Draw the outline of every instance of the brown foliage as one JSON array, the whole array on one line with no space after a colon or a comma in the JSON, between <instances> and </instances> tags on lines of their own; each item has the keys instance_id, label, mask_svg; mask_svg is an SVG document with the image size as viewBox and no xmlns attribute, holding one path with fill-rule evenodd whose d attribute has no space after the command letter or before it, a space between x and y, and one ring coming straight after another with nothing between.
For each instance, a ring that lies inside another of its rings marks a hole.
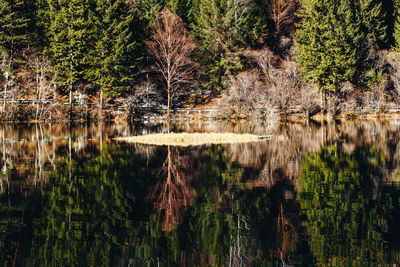
<instances>
[{"instance_id":1,"label":"brown foliage","mask_svg":"<svg viewBox=\"0 0 400 267\"><path fill-rule=\"evenodd\" d=\"M289 109L293 107L298 101L299 91L303 84L302 85L301 75L298 68L297 63L288 61L283 63L282 67L279 69L272 69L271 71L272 83L270 89L272 97L277 107L282 111L285 117L289 114Z\"/></svg>"},{"instance_id":2,"label":"brown foliage","mask_svg":"<svg viewBox=\"0 0 400 267\"><path fill-rule=\"evenodd\" d=\"M190 58L195 46L189 37L188 33L181 19L165 8L158 16L152 30L152 34L153 40L146 43L149 54L153 57L155 65L153 70L159 73L161 77L160 79L166 88L168 99L168 113L176 97L181 91L183 85L188 83L191 79L193 74L195 64Z\"/></svg>"},{"instance_id":3,"label":"brown foliage","mask_svg":"<svg viewBox=\"0 0 400 267\"><path fill-rule=\"evenodd\" d=\"M301 108L303 111L306 118L310 118L321 110L321 102L319 99L321 95L321 94L318 89L314 86L310 84L306 84L301 87L298 100L298 104Z\"/></svg>"},{"instance_id":4,"label":"brown foliage","mask_svg":"<svg viewBox=\"0 0 400 267\"><path fill-rule=\"evenodd\" d=\"M259 117L262 113L262 108L266 108L271 111L273 107L270 105L270 100L257 74L248 72L243 72L234 77L231 75L229 82L229 89L223 94L220 109L223 117L236 118Z\"/></svg>"},{"instance_id":5,"label":"brown foliage","mask_svg":"<svg viewBox=\"0 0 400 267\"><path fill-rule=\"evenodd\" d=\"M295 18L295 13L298 7L298 0L266 0L268 8L270 18L274 21L275 29L275 33L277 36L286 30L290 25L294 24Z\"/></svg>"}]
</instances>

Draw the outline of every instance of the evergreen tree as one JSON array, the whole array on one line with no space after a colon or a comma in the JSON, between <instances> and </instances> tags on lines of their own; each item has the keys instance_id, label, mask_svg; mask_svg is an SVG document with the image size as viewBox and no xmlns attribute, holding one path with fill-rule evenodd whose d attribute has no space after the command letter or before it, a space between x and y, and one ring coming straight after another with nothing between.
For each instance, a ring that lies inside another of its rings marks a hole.
<instances>
[{"instance_id":1,"label":"evergreen tree","mask_svg":"<svg viewBox=\"0 0 400 267\"><path fill-rule=\"evenodd\" d=\"M70 109L70 118L72 115L72 94L75 86L78 81L83 81L84 71L89 67L88 56L89 44L90 46L93 30L93 2L90 0L47 0L48 7L46 16L49 21L44 24L49 26L46 30L47 39L49 43L46 51L53 61L54 66L62 80L61 83L64 88L68 88Z\"/></svg>"},{"instance_id":2,"label":"evergreen tree","mask_svg":"<svg viewBox=\"0 0 400 267\"><path fill-rule=\"evenodd\" d=\"M335 92L341 83L354 80L357 70L358 56L360 52L360 46L363 36L361 32L360 25L356 22L354 12L350 0L343 1L337 0L321 0L317 1L311 0L302 0L301 2L303 9L301 15L303 22L297 32L296 40L298 44L297 51L297 58L306 81L311 81L321 89L328 91Z\"/></svg>"},{"instance_id":3,"label":"evergreen tree","mask_svg":"<svg viewBox=\"0 0 400 267\"><path fill-rule=\"evenodd\" d=\"M91 49L91 61L92 67L85 72L89 79L100 87L102 97L103 93L108 96L115 96L128 90L137 72L137 66L141 56L139 50L140 46L136 41L139 37L140 31L139 27L140 23L137 18L137 11L131 6L124 1L120 0L97 0L95 23L96 25L95 37L97 38L94 49Z\"/></svg>"},{"instance_id":4,"label":"evergreen tree","mask_svg":"<svg viewBox=\"0 0 400 267\"><path fill-rule=\"evenodd\" d=\"M396 50L400 51L400 0L394 0L394 17L395 21L394 32L395 48Z\"/></svg>"},{"instance_id":5,"label":"evergreen tree","mask_svg":"<svg viewBox=\"0 0 400 267\"><path fill-rule=\"evenodd\" d=\"M153 23L156 16L160 11L164 8L165 2L164 0L137 0L137 3L139 8L141 12L141 19L151 25Z\"/></svg>"},{"instance_id":6,"label":"evergreen tree","mask_svg":"<svg viewBox=\"0 0 400 267\"><path fill-rule=\"evenodd\" d=\"M359 16L361 28L366 37L365 40L367 40L379 48L381 48L385 46L387 42L387 26L385 23L385 16L386 16L382 10L382 3L380 3L375 0L359 0L359 6L353 7L359 9Z\"/></svg>"},{"instance_id":7,"label":"evergreen tree","mask_svg":"<svg viewBox=\"0 0 400 267\"><path fill-rule=\"evenodd\" d=\"M19 0L16 1L12 0L0 0L0 51L4 51L12 57L18 48L19 48L26 42L27 38L26 28L29 21L24 17L23 12L23 1Z\"/></svg>"},{"instance_id":8,"label":"evergreen tree","mask_svg":"<svg viewBox=\"0 0 400 267\"><path fill-rule=\"evenodd\" d=\"M11 0L0 0L0 80L3 91L2 95L3 99L3 103L2 110L6 111L6 103L8 96L9 89L14 85L14 77L15 79L14 70L15 66L14 65L16 55L23 48L26 43L27 37L26 29L28 20L24 17L23 8L23 2L20 0L15 1Z\"/></svg>"},{"instance_id":9,"label":"evergreen tree","mask_svg":"<svg viewBox=\"0 0 400 267\"><path fill-rule=\"evenodd\" d=\"M193 34L198 44L197 59L200 63L201 67L201 72L207 81L206 87L210 89L223 88L225 84L226 77L237 72L243 68L243 61L241 57L241 51L259 35L264 29L257 28L262 24L256 22L257 18L252 14L252 6L239 1L221 0L205 0L200 2L199 10L195 16L194 23L192 24Z\"/></svg>"},{"instance_id":10,"label":"evergreen tree","mask_svg":"<svg viewBox=\"0 0 400 267\"><path fill-rule=\"evenodd\" d=\"M166 5L171 11L182 19L186 25L190 25L193 21L194 17L194 14L199 7L200 2L198 1L200 0L166 0Z\"/></svg>"}]
</instances>

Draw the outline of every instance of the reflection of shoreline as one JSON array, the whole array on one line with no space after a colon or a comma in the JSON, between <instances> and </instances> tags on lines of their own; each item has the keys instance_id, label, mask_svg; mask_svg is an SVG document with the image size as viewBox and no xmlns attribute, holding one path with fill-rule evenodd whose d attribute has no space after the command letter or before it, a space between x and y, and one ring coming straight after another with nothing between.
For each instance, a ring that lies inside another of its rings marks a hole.
<instances>
[{"instance_id":1,"label":"reflection of shoreline","mask_svg":"<svg viewBox=\"0 0 400 267\"><path fill-rule=\"evenodd\" d=\"M0 125L0 164L1 168L0 179L0 195L7 188L12 190L23 191L33 189L48 182L48 173L55 170L58 161L67 160L72 152L75 157L90 157L101 150L101 146L105 143L110 142L109 135L116 130L114 127L108 128L101 124L97 125L72 127L70 133L68 124L20 124L16 125L10 124ZM69 147L71 146L71 153Z\"/></svg>"},{"instance_id":2,"label":"reflection of shoreline","mask_svg":"<svg viewBox=\"0 0 400 267\"><path fill-rule=\"evenodd\" d=\"M88 127L60 128L45 125L41 127L0 129L0 141L9 138L24 138L27 142L0 143L6 152L0 155L0 163L12 160L6 176L12 187L11 195L19 197L20 202L13 200L15 208L45 205L35 217L37 229L48 229L49 238L41 235L42 231L37 231L37 241L51 251L56 247L52 242L59 232L68 233L57 239L62 251L67 235L74 241L77 255L83 255L82 244L90 244L86 249L94 247L85 234L89 232L98 234L94 239L99 246L91 255L102 257L101 249L114 239L103 233L114 233L122 242L113 244L129 252L128 247L138 248L131 254L143 252L143 259L156 259L162 264L166 262L188 264L200 261L204 265L223 265L229 262L236 263L244 261L249 264L266 259L284 264L295 262L308 263L301 256L309 251L299 251L298 245L312 234L312 230L322 226L317 225L307 233L301 223L305 220L300 209L300 199L305 197L299 185L307 160L313 168L310 173L315 173L317 159L327 155L323 148L340 147L340 155L331 149L332 157L322 162L330 163L342 171L345 165L350 167L340 177L353 177L354 184L368 191L363 196L364 201L354 201L355 206L361 203L372 203L378 212L386 205L375 205L377 191L390 190L385 183L369 184L356 183L359 172L353 172L355 165L361 170L380 169L379 181L391 181L399 167L398 126L378 123L348 123L333 125L314 125L307 127L297 124L279 125L272 127L240 125L240 131L269 132L284 136L284 140L276 140L265 143L226 145L215 145L192 148L158 147L143 145L114 143L110 137L148 129L95 125ZM25 229L23 223L31 216L22 208L15 218L23 218L19 227ZM317 202L309 209L311 213L319 208L323 213L328 204L319 206ZM337 159L350 158L347 164L337 164ZM333 178L329 186L335 189L339 179ZM333 205L332 215L341 210L340 205ZM311 195L321 181L309 186ZM362 191L357 187L348 191L357 194ZM358 215L352 211L353 205L349 205L348 214ZM55 179L49 179L47 171L52 172ZM348 181L343 181L342 186L347 190ZM41 205L37 198L39 194L44 201ZM351 203L338 199L337 204ZM354 156L359 150L364 157ZM331 201L334 197L327 197L322 200ZM116 253L110 249L107 257ZM387 218L386 213L377 218ZM374 169L362 167L374 165ZM56 223L48 223L55 217ZM14 255L16 251L11 249L10 255ZM359 229L364 230L362 221ZM328 187L321 186L321 192ZM9 234L13 239L15 231ZM358 162L352 158L362 158ZM35 191L31 196L33 189L44 189ZM337 195L347 197L347 193Z\"/></svg>"},{"instance_id":3,"label":"reflection of shoreline","mask_svg":"<svg viewBox=\"0 0 400 267\"><path fill-rule=\"evenodd\" d=\"M237 163L241 166L254 168L259 171L259 177L252 182L259 185L271 186L273 171L278 168L284 168L289 177L294 178L299 176L302 162L305 154L315 152L322 147L335 142L341 142L345 150L350 153L355 147L366 143L374 146L383 153L386 160L387 175L385 177L387 183L399 182L400 173L400 148L397 144L400 139L398 135L399 123L371 121L369 122L352 122L336 124L311 124L307 126L300 124L286 124L288 125L244 123L233 125L213 122L197 123L179 122L175 125L171 125L171 131L180 132L225 132L242 133L247 132L259 135L269 134L282 137L281 139L271 140L267 142L222 145L228 149L230 161ZM18 125L6 124L0 126L0 165L1 169L0 178L0 193L4 192L6 185L12 187L17 182L25 187L35 186L46 183L45 171L54 167L54 162L61 159L68 154L68 124L40 124ZM91 126L83 125L71 128L72 153L77 157L89 157L101 149L102 144L110 142L112 136L127 136L137 129L143 133L152 133L152 128L159 132L160 125L148 126L144 128L131 128L127 125L112 125L108 126L100 124Z\"/></svg>"}]
</instances>

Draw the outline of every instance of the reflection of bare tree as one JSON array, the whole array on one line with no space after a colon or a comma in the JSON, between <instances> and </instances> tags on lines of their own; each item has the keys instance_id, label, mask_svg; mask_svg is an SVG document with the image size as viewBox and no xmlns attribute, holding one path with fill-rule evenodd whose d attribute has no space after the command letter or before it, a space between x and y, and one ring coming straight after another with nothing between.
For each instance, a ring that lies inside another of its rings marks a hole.
<instances>
[{"instance_id":1,"label":"reflection of bare tree","mask_svg":"<svg viewBox=\"0 0 400 267\"><path fill-rule=\"evenodd\" d=\"M306 154L315 152L322 147L330 143L339 142L349 154L357 146L368 144L372 145L382 153L388 164L386 171L391 171L387 175L387 181L400 181L400 147L397 143L400 139L398 132L400 128L400 121L359 121L355 122L329 123L312 123L308 125L297 123L282 124L265 122L249 122L243 121L233 122L194 122L180 121L176 122L175 127L186 132L219 132L250 133L262 135L275 135L275 140L258 143L234 144L227 146L231 161L238 163L242 166L253 168L260 172L257 178L249 177L254 180L247 182L248 187L271 187L275 183L272 175L276 169L283 168L289 177L294 179L294 183L300 172L303 159Z\"/></svg>"},{"instance_id":2,"label":"reflection of bare tree","mask_svg":"<svg viewBox=\"0 0 400 267\"><path fill-rule=\"evenodd\" d=\"M275 232L277 236L276 237L277 249L275 252L278 255L274 255L280 260L282 266L291 266L290 260L287 255L295 250L294 246L298 240L298 225L294 225L284 212L284 205L281 203L279 206L279 214L277 220L277 224Z\"/></svg>"},{"instance_id":3,"label":"reflection of bare tree","mask_svg":"<svg viewBox=\"0 0 400 267\"><path fill-rule=\"evenodd\" d=\"M178 158L178 151L174 151L175 155L171 152L172 148L168 146L167 158L165 160L160 173L162 177L167 177L158 182L151 195L151 199L155 199L155 204L158 211L158 221L163 221L162 226L162 230L166 232L172 231L181 220L190 202L191 197L190 186L187 179L181 175L176 163L176 158Z\"/></svg>"},{"instance_id":4,"label":"reflection of bare tree","mask_svg":"<svg viewBox=\"0 0 400 267\"><path fill-rule=\"evenodd\" d=\"M36 143L36 147L34 163L35 171L34 179L33 183L35 186L39 183L47 183L47 176L45 175L44 166L48 161L53 169L57 168L55 165L56 153L56 147L54 141L51 145L46 144L42 125L35 124Z\"/></svg>"},{"instance_id":5,"label":"reflection of bare tree","mask_svg":"<svg viewBox=\"0 0 400 267\"><path fill-rule=\"evenodd\" d=\"M273 134L277 138L268 141L255 143L235 144L230 145L228 149L231 161L237 162L242 166L246 166L251 167L259 171L258 177L248 177L251 179L245 183L248 188L261 187L271 188L277 180L273 176L274 172L279 169L284 169L286 174L292 178L297 177L300 171L303 158L305 154L317 151L324 144L324 127L307 127L301 124L289 124L280 126L268 128L268 134ZM266 131L259 130L258 134L265 134Z\"/></svg>"},{"instance_id":6,"label":"reflection of bare tree","mask_svg":"<svg viewBox=\"0 0 400 267\"><path fill-rule=\"evenodd\" d=\"M130 135L129 127L125 126L114 125L107 127L102 124L89 126L85 125L84 126L71 128L70 134L68 124L42 124L20 125L4 124L0 126L0 195L7 189L29 190L48 182L49 173L55 168L57 161L68 155L63 151L68 150L71 145L71 150L75 157L89 157L101 149L103 142L110 142L109 136L113 134L120 136L123 135Z\"/></svg>"},{"instance_id":7,"label":"reflection of bare tree","mask_svg":"<svg viewBox=\"0 0 400 267\"><path fill-rule=\"evenodd\" d=\"M238 215L236 220L236 224L237 229L236 229L235 233L231 233L230 240L230 244L231 242L229 253L229 265L227 266L233 267L249 266L249 259L246 255L246 246L248 243L248 239L245 233L249 230L247 224L245 220L243 220L242 216Z\"/></svg>"}]
</instances>

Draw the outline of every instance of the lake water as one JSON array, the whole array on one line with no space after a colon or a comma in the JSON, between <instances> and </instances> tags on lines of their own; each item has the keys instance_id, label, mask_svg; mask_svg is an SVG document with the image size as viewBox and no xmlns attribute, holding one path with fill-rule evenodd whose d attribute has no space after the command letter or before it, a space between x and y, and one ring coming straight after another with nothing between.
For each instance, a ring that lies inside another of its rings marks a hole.
<instances>
[{"instance_id":1,"label":"lake water","mask_svg":"<svg viewBox=\"0 0 400 267\"><path fill-rule=\"evenodd\" d=\"M167 131L165 125L74 125L60 124L0 125L0 266L289 266L392 266L400 262L400 121L382 122L372 121L326 124L231 123L180 123L169 126L173 132L227 132L275 135L275 139L256 143L181 147L130 144L113 141L113 137L134 135Z\"/></svg>"}]
</instances>

